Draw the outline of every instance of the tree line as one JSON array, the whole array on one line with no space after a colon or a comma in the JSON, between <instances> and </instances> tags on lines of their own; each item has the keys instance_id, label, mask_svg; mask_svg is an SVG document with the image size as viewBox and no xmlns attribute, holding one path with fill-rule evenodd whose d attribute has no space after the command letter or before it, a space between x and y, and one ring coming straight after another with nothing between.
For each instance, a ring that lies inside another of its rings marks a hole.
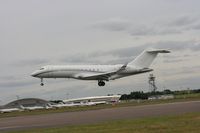
<instances>
[{"instance_id":1,"label":"tree line","mask_svg":"<svg viewBox=\"0 0 200 133\"><path fill-rule=\"evenodd\" d=\"M152 92L148 92L138 91L132 92L129 94L123 94L120 99L120 100L124 100L139 99L149 99L147 98L151 96L166 95L172 94L174 95L189 94L196 93L200 93L200 89L193 90L187 89L189 90L172 91L168 89L167 90L161 91Z\"/></svg>"}]
</instances>

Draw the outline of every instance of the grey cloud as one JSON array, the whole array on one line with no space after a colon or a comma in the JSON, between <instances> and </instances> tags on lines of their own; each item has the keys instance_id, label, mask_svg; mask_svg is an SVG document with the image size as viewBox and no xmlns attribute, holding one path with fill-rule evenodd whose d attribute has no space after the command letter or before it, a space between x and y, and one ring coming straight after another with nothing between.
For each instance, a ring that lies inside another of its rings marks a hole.
<instances>
[{"instance_id":1,"label":"grey cloud","mask_svg":"<svg viewBox=\"0 0 200 133\"><path fill-rule=\"evenodd\" d=\"M196 25L192 28L200 30L200 24Z\"/></svg>"},{"instance_id":2,"label":"grey cloud","mask_svg":"<svg viewBox=\"0 0 200 133\"><path fill-rule=\"evenodd\" d=\"M179 26L177 27L182 26L186 26L194 23L194 21L195 23L197 19L190 16L183 16L179 17L173 20L166 25L171 26Z\"/></svg>"},{"instance_id":3,"label":"grey cloud","mask_svg":"<svg viewBox=\"0 0 200 133\"><path fill-rule=\"evenodd\" d=\"M199 56L195 54L191 54L177 55L170 54L166 54L162 56L164 59L170 59L171 60L176 59L179 60L177 59L188 58L194 56Z\"/></svg>"},{"instance_id":4,"label":"grey cloud","mask_svg":"<svg viewBox=\"0 0 200 133\"><path fill-rule=\"evenodd\" d=\"M22 81L10 80L12 81L0 82L0 87L3 88L10 88L15 87L13 88L20 87L28 86L38 83L35 81Z\"/></svg>"},{"instance_id":5,"label":"grey cloud","mask_svg":"<svg viewBox=\"0 0 200 133\"><path fill-rule=\"evenodd\" d=\"M168 27L168 28L159 27L155 26L148 26L151 24L135 24L130 21L125 20L121 19L108 19L110 20L101 21L96 23L91 26L94 28L101 29L109 31L121 31L129 34L133 36L138 36L155 35L159 35L176 34L181 32L174 28L173 29Z\"/></svg>"},{"instance_id":6,"label":"grey cloud","mask_svg":"<svg viewBox=\"0 0 200 133\"><path fill-rule=\"evenodd\" d=\"M164 69L162 73L164 74L162 75L169 76L175 76L183 74L194 74L199 71L200 71L200 66L186 66L188 67L184 66L186 67L179 67L176 69L170 69L170 72L167 68L165 71Z\"/></svg>"},{"instance_id":7,"label":"grey cloud","mask_svg":"<svg viewBox=\"0 0 200 133\"><path fill-rule=\"evenodd\" d=\"M13 76L1 76L0 79L0 81L5 80L16 80L17 78Z\"/></svg>"},{"instance_id":8,"label":"grey cloud","mask_svg":"<svg viewBox=\"0 0 200 133\"><path fill-rule=\"evenodd\" d=\"M61 61L69 63L83 62L87 61L84 55L80 55L82 56L72 56L65 58L61 59Z\"/></svg>"},{"instance_id":9,"label":"grey cloud","mask_svg":"<svg viewBox=\"0 0 200 133\"><path fill-rule=\"evenodd\" d=\"M169 60L170 59L162 61L165 63L176 63L186 61L185 59L171 59Z\"/></svg>"},{"instance_id":10,"label":"grey cloud","mask_svg":"<svg viewBox=\"0 0 200 133\"><path fill-rule=\"evenodd\" d=\"M183 31L187 32L189 30L200 30L200 26L199 22L200 24L200 19L199 17L189 16L183 16L179 17L175 19L170 22L169 22L166 24L164 25L169 28L171 27L172 28L176 28L178 30L183 32Z\"/></svg>"},{"instance_id":11,"label":"grey cloud","mask_svg":"<svg viewBox=\"0 0 200 133\"><path fill-rule=\"evenodd\" d=\"M195 76L193 77L184 77L176 80L166 81L167 85L166 83L167 88L171 89L172 90L179 90L179 89L181 90L189 88L194 89L199 89L199 77L195 77Z\"/></svg>"},{"instance_id":12,"label":"grey cloud","mask_svg":"<svg viewBox=\"0 0 200 133\"><path fill-rule=\"evenodd\" d=\"M114 18L115 19L111 19L103 21L98 22L92 25L92 27L100 29L103 29L111 31L125 31L130 27L130 23L127 21L122 19L118 19Z\"/></svg>"},{"instance_id":13,"label":"grey cloud","mask_svg":"<svg viewBox=\"0 0 200 133\"><path fill-rule=\"evenodd\" d=\"M69 57L62 58L60 61L63 62L71 64L70 63L76 64L77 62L78 64L83 63L89 63L93 64L94 63L91 57L88 56L90 55L82 54L75 54L77 55L73 55Z\"/></svg>"},{"instance_id":14,"label":"grey cloud","mask_svg":"<svg viewBox=\"0 0 200 133\"><path fill-rule=\"evenodd\" d=\"M138 46L131 47L119 49L108 51L100 51L88 54L88 55L83 54L75 55L70 57L64 58L66 59L61 59L62 62L71 63L82 63L101 64L105 64L109 63L110 64L121 63L125 63L132 60L145 49L149 48L150 47L155 48L168 49L175 52L180 51L186 50L199 51L200 49L200 43L196 43L195 41L165 41L167 42L162 42L150 43ZM171 56L170 60L169 58L167 55L167 60L163 61L166 63L178 61L180 61L183 59L179 59L183 57L178 57L172 56ZM189 55L183 55L184 57Z\"/></svg>"},{"instance_id":15,"label":"grey cloud","mask_svg":"<svg viewBox=\"0 0 200 133\"><path fill-rule=\"evenodd\" d=\"M143 44L142 46L132 47L120 49L115 50L106 52L103 54L112 54L113 56L124 57L137 56L135 55L139 54L140 51L144 50L144 46L145 47Z\"/></svg>"},{"instance_id":16,"label":"grey cloud","mask_svg":"<svg viewBox=\"0 0 200 133\"><path fill-rule=\"evenodd\" d=\"M179 34L183 32L183 31L187 31L188 27L190 29L196 29L196 30L200 29L200 28L199 24L195 24L198 22L198 19L194 17L188 16L185 15L171 20L171 21L168 20L164 22L149 23L145 23L141 24L134 23L130 21L122 19L111 19L103 21L98 22L92 25L93 28L101 29L109 31L119 31L127 33L131 35L132 36L147 36L162 35Z\"/></svg>"},{"instance_id":17,"label":"grey cloud","mask_svg":"<svg viewBox=\"0 0 200 133\"><path fill-rule=\"evenodd\" d=\"M157 35L162 35L175 34L179 34L183 32L175 28L164 28L166 29L161 29L157 31ZM156 34L155 33L155 35L156 35Z\"/></svg>"},{"instance_id":18,"label":"grey cloud","mask_svg":"<svg viewBox=\"0 0 200 133\"><path fill-rule=\"evenodd\" d=\"M175 28L158 27L148 27L144 25L142 26L138 26L132 27L128 32L131 34L129 35L136 36L144 36L151 35L149 36L157 35L161 35L176 34L181 33L181 31Z\"/></svg>"},{"instance_id":19,"label":"grey cloud","mask_svg":"<svg viewBox=\"0 0 200 133\"><path fill-rule=\"evenodd\" d=\"M156 32L154 28L152 27L148 27L144 25L142 26L137 26L133 27L129 30L127 31L131 34L129 35L136 36L142 36L156 34Z\"/></svg>"},{"instance_id":20,"label":"grey cloud","mask_svg":"<svg viewBox=\"0 0 200 133\"><path fill-rule=\"evenodd\" d=\"M111 51L103 52L103 55L107 54L111 54L115 56L122 57L132 57L137 55L145 49L150 47L155 48L168 49L173 51L171 52L176 51L186 50L199 51L200 49L200 43L196 43L195 41L168 41L164 42L148 43L146 44L134 47L125 48Z\"/></svg>"},{"instance_id":21,"label":"grey cloud","mask_svg":"<svg viewBox=\"0 0 200 133\"><path fill-rule=\"evenodd\" d=\"M180 50L186 50L199 51L200 49L200 43L193 41L168 41L166 42L159 42L155 44L153 44L157 47L164 48L168 48L170 49L179 51Z\"/></svg>"},{"instance_id":22,"label":"grey cloud","mask_svg":"<svg viewBox=\"0 0 200 133\"><path fill-rule=\"evenodd\" d=\"M200 21L198 24L195 24L189 27L187 27L187 29L198 30L200 30L200 23L199 25Z\"/></svg>"},{"instance_id":23,"label":"grey cloud","mask_svg":"<svg viewBox=\"0 0 200 133\"><path fill-rule=\"evenodd\" d=\"M105 64L109 64L113 65L118 64L124 64L131 61L132 59L133 61L133 57L125 57L123 58L124 57L113 60L109 60L104 63Z\"/></svg>"},{"instance_id":24,"label":"grey cloud","mask_svg":"<svg viewBox=\"0 0 200 133\"><path fill-rule=\"evenodd\" d=\"M34 66L48 63L49 61L46 59L31 59L29 60L22 60L15 63L13 64L16 66L21 66L19 67L27 66L31 66L29 65Z\"/></svg>"}]
</instances>

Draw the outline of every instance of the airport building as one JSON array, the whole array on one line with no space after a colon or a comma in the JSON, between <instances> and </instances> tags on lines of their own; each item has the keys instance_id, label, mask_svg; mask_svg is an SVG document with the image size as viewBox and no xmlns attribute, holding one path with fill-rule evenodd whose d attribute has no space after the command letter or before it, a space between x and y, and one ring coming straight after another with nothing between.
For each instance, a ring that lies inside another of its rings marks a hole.
<instances>
[{"instance_id":1,"label":"airport building","mask_svg":"<svg viewBox=\"0 0 200 133\"><path fill-rule=\"evenodd\" d=\"M147 99L150 100L155 100L160 99L164 100L169 99L174 99L174 95L170 95L172 94L168 95L163 95L151 96Z\"/></svg>"},{"instance_id":2,"label":"airport building","mask_svg":"<svg viewBox=\"0 0 200 133\"><path fill-rule=\"evenodd\" d=\"M98 102L107 103L112 103L119 102L119 100L121 96L122 95L113 95L109 96L100 96L86 97L82 98L70 99L64 100L62 101L66 104L83 103Z\"/></svg>"}]
</instances>

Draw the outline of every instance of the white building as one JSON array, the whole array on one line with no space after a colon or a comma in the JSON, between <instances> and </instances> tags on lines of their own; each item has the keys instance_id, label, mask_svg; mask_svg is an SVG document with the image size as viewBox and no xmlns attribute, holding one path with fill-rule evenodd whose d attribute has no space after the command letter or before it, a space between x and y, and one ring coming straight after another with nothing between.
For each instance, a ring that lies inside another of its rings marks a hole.
<instances>
[{"instance_id":1,"label":"white building","mask_svg":"<svg viewBox=\"0 0 200 133\"><path fill-rule=\"evenodd\" d=\"M151 96L147 99L150 100L161 99L165 100L166 99L174 99L174 95L158 95L156 96Z\"/></svg>"},{"instance_id":2,"label":"white building","mask_svg":"<svg viewBox=\"0 0 200 133\"><path fill-rule=\"evenodd\" d=\"M88 97L80 98L72 99L64 100L62 101L66 104L71 104L80 103L84 104L84 103L89 105L91 104L95 104L96 102L96 104L111 103L119 102L119 100L121 96L122 95L113 95L109 96L98 96Z\"/></svg>"}]
</instances>

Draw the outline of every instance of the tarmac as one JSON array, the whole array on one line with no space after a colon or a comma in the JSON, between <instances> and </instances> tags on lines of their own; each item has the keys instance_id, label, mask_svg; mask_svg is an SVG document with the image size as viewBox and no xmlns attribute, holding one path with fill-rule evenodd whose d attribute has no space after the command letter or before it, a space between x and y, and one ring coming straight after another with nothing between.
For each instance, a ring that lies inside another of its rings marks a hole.
<instances>
[{"instance_id":1,"label":"tarmac","mask_svg":"<svg viewBox=\"0 0 200 133\"><path fill-rule=\"evenodd\" d=\"M140 118L157 116L181 114L195 112L200 112L200 101L192 101L188 102L182 102L163 104L149 105L139 106L119 107L106 109L94 110L85 111L73 112L55 113L51 114L33 115L27 116L9 117L5 118L0 118L0 132L7 131L19 130L32 129L38 128L55 127L65 126L69 125L73 125L92 124L102 122L115 120L132 119Z\"/></svg>"}]
</instances>

